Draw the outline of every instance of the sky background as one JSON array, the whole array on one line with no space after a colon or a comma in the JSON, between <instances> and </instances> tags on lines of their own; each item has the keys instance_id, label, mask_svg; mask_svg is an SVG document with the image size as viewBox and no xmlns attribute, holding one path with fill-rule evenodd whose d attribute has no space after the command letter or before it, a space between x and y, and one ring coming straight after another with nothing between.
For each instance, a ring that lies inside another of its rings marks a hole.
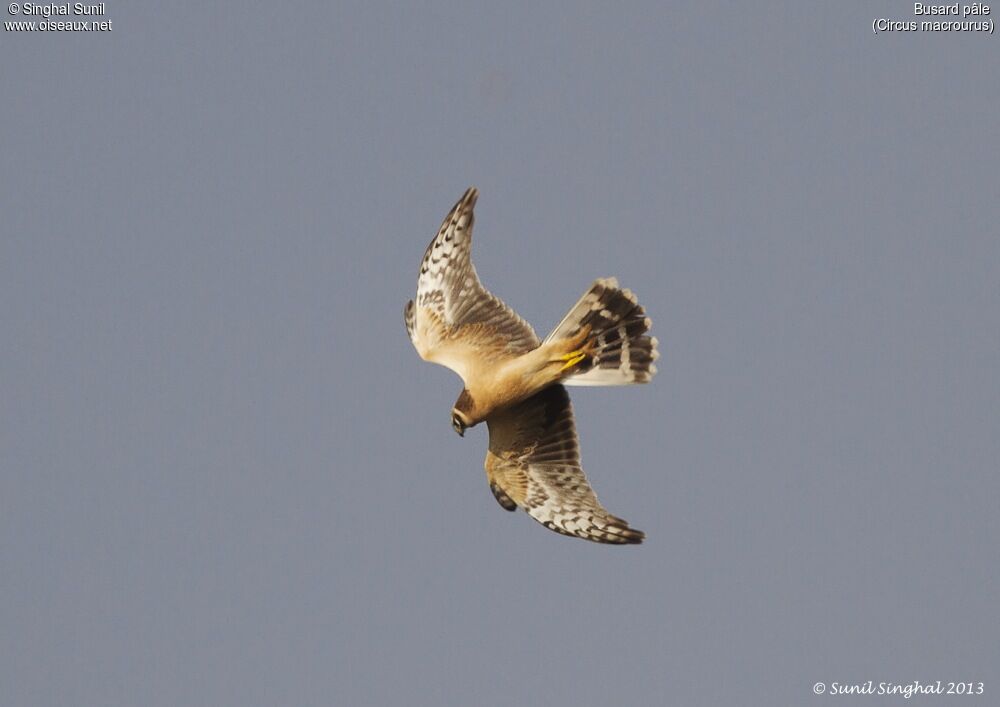
<instances>
[{"instance_id":1,"label":"sky background","mask_svg":"<svg viewBox=\"0 0 1000 707\"><path fill-rule=\"evenodd\" d=\"M873 18L912 20L912 3L534 3L106 2L111 33L2 33L0 50L0 705L775 705L840 703L811 693L814 683L984 681L986 694L965 702L994 705L1000 694L1000 433L1000 37L973 33L872 33ZM649 387L572 389L586 472L606 506L648 534L641 547L605 547L561 537L497 505L484 481L485 428L458 438L448 422L460 379L417 358L401 319L424 249L453 203L470 184L480 188L474 256L482 281L545 334L597 276L616 276L641 297L660 342L659 374ZM842 697L843 703L900 704L901 698ZM958 697L908 700L908 704L952 704Z\"/></svg>"}]
</instances>

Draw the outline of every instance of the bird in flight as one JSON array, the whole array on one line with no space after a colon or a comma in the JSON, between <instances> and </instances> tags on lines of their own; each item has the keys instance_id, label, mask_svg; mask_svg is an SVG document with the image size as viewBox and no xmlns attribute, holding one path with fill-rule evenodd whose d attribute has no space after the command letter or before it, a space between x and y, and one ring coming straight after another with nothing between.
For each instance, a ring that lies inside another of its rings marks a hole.
<instances>
[{"instance_id":1,"label":"bird in flight","mask_svg":"<svg viewBox=\"0 0 1000 707\"><path fill-rule=\"evenodd\" d=\"M471 241L478 190L470 187L447 215L421 261L415 300L410 300L403 309L406 328L414 347L422 359L451 368L465 384L452 410L452 426L458 434L485 420L490 435L485 463L486 479L498 503L509 512L521 506L531 517L555 532L600 543L639 544L645 535L601 506L582 469L572 408L565 385L602 386L648 383L656 372L657 340L647 334L652 323L631 291L619 288L615 278L597 279L547 337L540 342L531 326L481 284L471 260Z\"/></svg>"}]
</instances>

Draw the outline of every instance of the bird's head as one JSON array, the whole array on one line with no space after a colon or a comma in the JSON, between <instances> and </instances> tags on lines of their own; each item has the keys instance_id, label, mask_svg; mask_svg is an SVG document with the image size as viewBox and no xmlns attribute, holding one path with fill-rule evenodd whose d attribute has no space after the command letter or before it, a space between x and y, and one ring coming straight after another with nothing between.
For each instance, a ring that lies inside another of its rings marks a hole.
<instances>
[{"instance_id":1,"label":"bird's head","mask_svg":"<svg viewBox=\"0 0 1000 707\"><path fill-rule=\"evenodd\" d=\"M460 436L464 436L465 429L469 426L467 422L459 412L452 410L452 427Z\"/></svg>"},{"instance_id":2,"label":"bird's head","mask_svg":"<svg viewBox=\"0 0 1000 707\"><path fill-rule=\"evenodd\" d=\"M472 418L472 413L475 407L473 400L467 389L463 389L452 410L452 427L460 436L464 436L465 430L469 427L474 426L475 422Z\"/></svg>"}]
</instances>

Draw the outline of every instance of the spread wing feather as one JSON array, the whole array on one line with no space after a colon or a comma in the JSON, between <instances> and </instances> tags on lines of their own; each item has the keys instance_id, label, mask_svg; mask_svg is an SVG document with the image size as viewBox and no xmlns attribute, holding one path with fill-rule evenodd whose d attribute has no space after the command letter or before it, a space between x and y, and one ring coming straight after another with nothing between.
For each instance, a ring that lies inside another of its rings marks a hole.
<instances>
[{"instance_id":1,"label":"spread wing feather","mask_svg":"<svg viewBox=\"0 0 1000 707\"><path fill-rule=\"evenodd\" d=\"M494 357L518 355L537 347L540 343L531 326L481 284L471 260L471 239L478 191L470 187L451 210L425 252L420 268L416 298L408 302L403 313L408 334L421 357L447 366L465 377L460 360L472 338L483 356Z\"/></svg>"},{"instance_id":2,"label":"spread wing feather","mask_svg":"<svg viewBox=\"0 0 1000 707\"><path fill-rule=\"evenodd\" d=\"M510 501L525 509L533 518L555 532L601 543L632 544L642 543L645 534L629 527L626 521L611 514L600 504L582 469L574 420L568 393L562 385L553 385L520 403L495 413L487 419L489 430L489 448L485 464L488 480L501 505L507 508ZM503 493L504 501L496 491L497 487Z\"/></svg>"}]
</instances>

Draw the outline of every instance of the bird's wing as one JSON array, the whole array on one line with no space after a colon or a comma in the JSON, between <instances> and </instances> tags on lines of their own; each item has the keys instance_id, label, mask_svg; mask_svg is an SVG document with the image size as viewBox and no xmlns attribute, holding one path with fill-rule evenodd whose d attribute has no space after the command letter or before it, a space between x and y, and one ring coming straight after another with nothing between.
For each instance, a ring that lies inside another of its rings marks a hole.
<instances>
[{"instance_id":1,"label":"bird's wing","mask_svg":"<svg viewBox=\"0 0 1000 707\"><path fill-rule=\"evenodd\" d=\"M608 513L599 502L581 467L578 442L570 400L565 388L558 384L549 387L520 403L496 412L486 419L489 429L489 449L485 463L489 483L500 505L510 510L512 502L526 510L534 519L556 532L602 543L635 544L643 542L644 533L629 527L627 522Z\"/></svg>"},{"instance_id":2,"label":"bird's wing","mask_svg":"<svg viewBox=\"0 0 1000 707\"><path fill-rule=\"evenodd\" d=\"M416 298L408 302L404 311L405 324L412 342L422 358L449 367L467 380L470 360L491 360L519 355L537 347L540 343L531 326L481 284L471 261L471 246L474 210L479 191L471 187L455 205L444 220L436 236L427 248L420 267Z\"/></svg>"}]
</instances>

